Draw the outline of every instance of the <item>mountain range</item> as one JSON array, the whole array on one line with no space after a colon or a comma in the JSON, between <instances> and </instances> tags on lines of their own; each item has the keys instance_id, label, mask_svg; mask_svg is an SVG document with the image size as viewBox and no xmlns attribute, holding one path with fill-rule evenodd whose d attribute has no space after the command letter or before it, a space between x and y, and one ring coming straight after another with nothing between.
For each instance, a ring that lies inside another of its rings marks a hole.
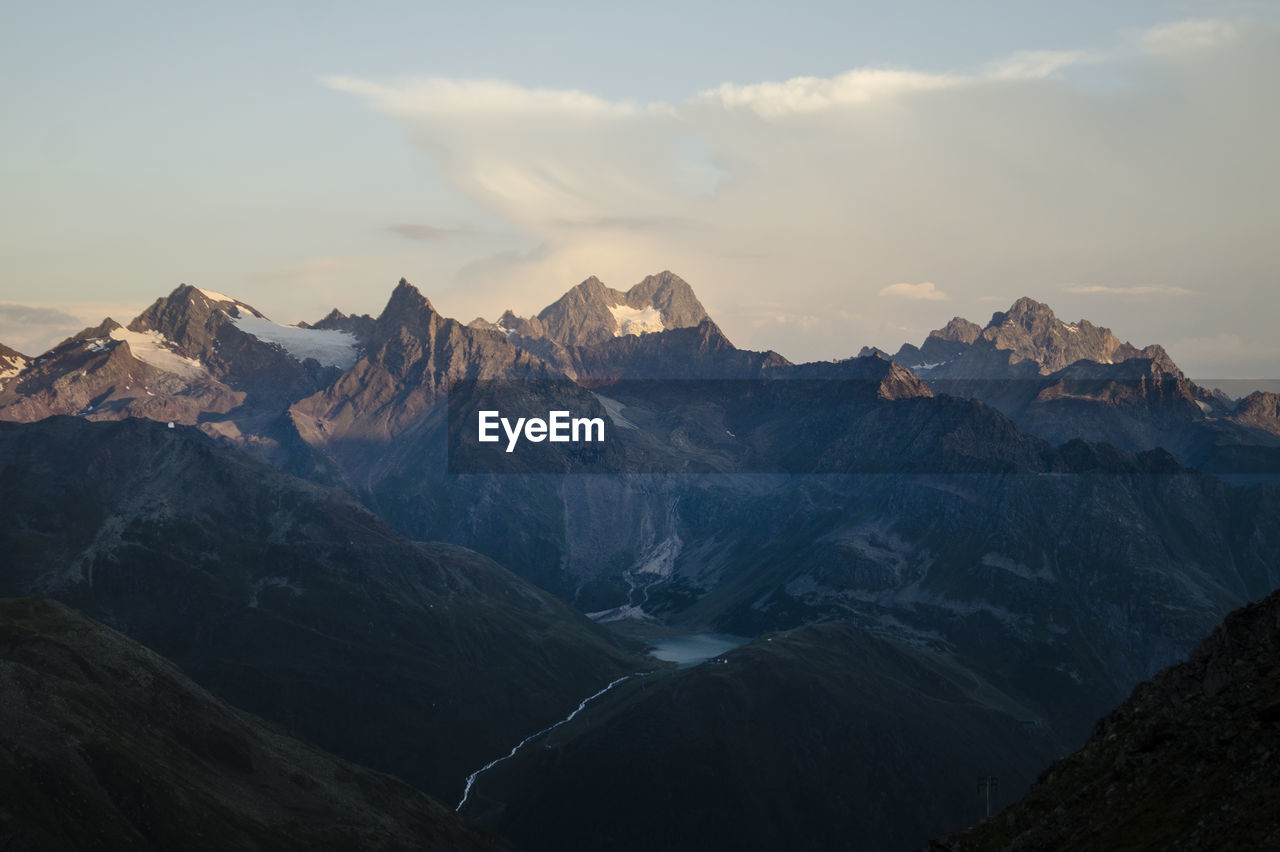
<instances>
[{"instance_id":1,"label":"mountain range","mask_svg":"<svg viewBox=\"0 0 1280 852\"><path fill-rule=\"evenodd\" d=\"M52 596L168 657L208 691L339 754L454 801L469 774L535 732L574 717L478 778L463 813L531 848L842 848L853 835L874 849L917 845L973 818L972 776L997 773L1013 798L1143 679L1186 656L1227 613L1280 587L1280 445L1273 394L1233 401L1186 378L1161 346L1135 347L1090 322L1062 323L1047 306L1024 298L983 327L957 318L918 346L807 365L733 346L682 279L666 271L621 292L591 277L535 316L458 323L402 279L377 317L332 313L317 322L282 327L240 299L183 285L125 326L108 319L0 378L1 430L0 594ZM475 406L493 398L542 413L561 407L606 421L609 439L599 451L542 444L537 453L477 455L466 443ZM717 663L629 678L588 704L609 683L656 667L635 638L666 630L755 638Z\"/></svg>"},{"instance_id":2,"label":"mountain range","mask_svg":"<svg viewBox=\"0 0 1280 852\"><path fill-rule=\"evenodd\" d=\"M865 348L863 354L889 358L915 371L937 392L979 399L1004 413L1025 430L1056 443L1078 437L1139 451L1161 446L1196 468L1223 473L1276 472L1275 448L1280 446L1280 422L1272 413L1280 395L1255 391L1247 400L1233 401L1220 391L1202 387L1186 377L1161 345L1153 344L1140 349L1086 320L1065 323L1045 304L1022 297L1007 312L996 312L984 328L957 316L918 346L906 343L892 356Z\"/></svg>"}]
</instances>

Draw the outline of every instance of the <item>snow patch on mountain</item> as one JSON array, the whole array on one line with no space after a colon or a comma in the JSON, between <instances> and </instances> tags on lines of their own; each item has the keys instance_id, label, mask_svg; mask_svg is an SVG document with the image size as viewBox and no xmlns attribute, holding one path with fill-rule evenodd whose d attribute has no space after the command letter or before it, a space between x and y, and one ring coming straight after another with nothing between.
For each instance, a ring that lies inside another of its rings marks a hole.
<instances>
[{"instance_id":1,"label":"snow patch on mountain","mask_svg":"<svg viewBox=\"0 0 1280 852\"><path fill-rule=\"evenodd\" d=\"M610 623L629 620L654 621L653 617L643 611L642 607L631 604L626 604L621 606L594 612L586 613L586 617L598 623Z\"/></svg>"},{"instance_id":2,"label":"snow patch on mountain","mask_svg":"<svg viewBox=\"0 0 1280 852\"><path fill-rule=\"evenodd\" d=\"M614 425L619 427L634 430L639 428L621 413L622 409L626 407L618 401L598 394L593 394L601 403L605 409L606 414Z\"/></svg>"},{"instance_id":3,"label":"snow patch on mountain","mask_svg":"<svg viewBox=\"0 0 1280 852\"><path fill-rule=\"evenodd\" d=\"M661 315L657 308L650 306L643 308L633 308L624 304L608 307L618 326L614 336L638 335L649 333L665 331L666 328L662 321Z\"/></svg>"},{"instance_id":4,"label":"snow patch on mountain","mask_svg":"<svg viewBox=\"0 0 1280 852\"><path fill-rule=\"evenodd\" d=\"M110 332L111 339L127 342L134 357L152 366L185 378L195 378L206 374L207 370L200 361L183 356L174 350L172 342L157 331L134 332L119 326Z\"/></svg>"},{"instance_id":5,"label":"snow patch on mountain","mask_svg":"<svg viewBox=\"0 0 1280 852\"><path fill-rule=\"evenodd\" d=\"M24 358L20 357L16 357L8 368L0 371L0 380L11 378L17 376L26 367L29 362Z\"/></svg>"},{"instance_id":6,"label":"snow patch on mountain","mask_svg":"<svg viewBox=\"0 0 1280 852\"><path fill-rule=\"evenodd\" d=\"M224 294L214 291L201 288L197 288L198 291L210 299L215 302L227 302L239 304L238 300Z\"/></svg>"},{"instance_id":7,"label":"snow patch on mountain","mask_svg":"<svg viewBox=\"0 0 1280 852\"><path fill-rule=\"evenodd\" d=\"M658 543L641 557L637 565L633 570L633 574L655 574L663 578L668 578L673 575L675 562L683 548L683 543L674 530L668 538Z\"/></svg>"},{"instance_id":8,"label":"snow patch on mountain","mask_svg":"<svg viewBox=\"0 0 1280 852\"><path fill-rule=\"evenodd\" d=\"M310 329L278 324L264 318L241 313L231 319L238 329L268 343L277 345L300 362L312 357L322 365L348 369L358 361L356 336L348 332L334 329Z\"/></svg>"}]
</instances>

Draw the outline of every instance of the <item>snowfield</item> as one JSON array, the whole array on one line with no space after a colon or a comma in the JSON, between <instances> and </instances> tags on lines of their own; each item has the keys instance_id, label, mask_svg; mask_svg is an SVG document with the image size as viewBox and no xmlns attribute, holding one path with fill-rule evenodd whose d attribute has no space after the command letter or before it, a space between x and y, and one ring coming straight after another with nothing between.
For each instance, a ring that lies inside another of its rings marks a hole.
<instances>
[{"instance_id":1,"label":"snowfield","mask_svg":"<svg viewBox=\"0 0 1280 852\"><path fill-rule=\"evenodd\" d=\"M172 349L170 341L157 331L134 332L122 327L111 330L110 335L112 339L126 342L134 356L145 363L162 370L187 378L194 378L207 374L207 370L201 362L181 355Z\"/></svg>"},{"instance_id":2,"label":"snowfield","mask_svg":"<svg viewBox=\"0 0 1280 852\"><path fill-rule=\"evenodd\" d=\"M0 380L11 378L17 376L29 363L27 359L18 356L14 361L12 366L6 370L0 370Z\"/></svg>"},{"instance_id":3,"label":"snowfield","mask_svg":"<svg viewBox=\"0 0 1280 852\"><path fill-rule=\"evenodd\" d=\"M619 326L614 336L637 335L666 330L661 318L660 312L652 306L641 309L630 307L626 305L618 305L608 308Z\"/></svg>"},{"instance_id":4,"label":"snowfield","mask_svg":"<svg viewBox=\"0 0 1280 852\"><path fill-rule=\"evenodd\" d=\"M238 329L263 341L277 345L299 361L313 358L324 366L333 366L345 370L354 365L358 359L356 337L348 332L329 329L309 329L277 324L266 318L242 314L231 318Z\"/></svg>"}]
</instances>

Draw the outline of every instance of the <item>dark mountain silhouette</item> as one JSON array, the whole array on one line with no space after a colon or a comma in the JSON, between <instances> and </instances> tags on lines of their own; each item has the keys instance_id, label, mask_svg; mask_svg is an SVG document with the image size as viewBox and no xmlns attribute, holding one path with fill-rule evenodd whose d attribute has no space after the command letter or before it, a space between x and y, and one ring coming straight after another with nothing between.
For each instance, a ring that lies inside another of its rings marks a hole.
<instances>
[{"instance_id":1,"label":"dark mountain silhouette","mask_svg":"<svg viewBox=\"0 0 1280 852\"><path fill-rule=\"evenodd\" d=\"M234 709L188 679L176 666L130 639L55 602L40 598L0 598L0 845L7 849L87 848L153 850L297 849L500 850L508 844L466 824L447 808L400 781L338 759L247 713Z\"/></svg>"},{"instance_id":2,"label":"dark mountain silhouette","mask_svg":"<svg viewBox=\"0 0 1280 852\"><path fill-rule=\"evenodd\" d=\"M979 675L932 649L876 636L849 623L831 622L761 638L702 666L635 679L620 685L574 720L479 779L462 813L494 826L529 850L578 849L652 850L904 849L923 843L933 833L973 817L975 800L971 793L975 773L1000 774L1009 786L1025 785L1060 748L1051 735L1026 720L1026 711Z\"/></svg>"},{"instance_id":3,"label":"dark mountain silhouette","mask_svg":"<svg viewBox=\"0 0 1280 852\"><path fill-rule=\"evenodd\" d=\"M1136 687L1131 696L1099 721L1085 746L1046 769L1025 797L979 826L961 830L929 845L933 850L1012 850L1085 848L1149 850L1268 849L1280 847L1280 821L1276 794L1280 784L1280 671L1275 664L1280 651L1280 596L1280 591L1233 613L1184 661Z\"/></svg>"}]
</instances>

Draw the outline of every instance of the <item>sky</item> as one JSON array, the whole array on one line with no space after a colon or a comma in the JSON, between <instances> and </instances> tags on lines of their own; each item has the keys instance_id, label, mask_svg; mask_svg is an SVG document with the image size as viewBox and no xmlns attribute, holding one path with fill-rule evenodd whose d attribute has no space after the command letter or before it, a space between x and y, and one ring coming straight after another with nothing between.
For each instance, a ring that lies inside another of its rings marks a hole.
<instances>
[{"instance_id":1,"label":"sky","mask_svg":"<svg viewBox=\"0 0 1280 852\"><path fill-rule=\"evenodd\" d=\"M949 2L440 4L420 2L6 4L0 36L0 341L31 355L108 315L124 322L182 282L232 294L281 322L318 319L331 308L376 315L401 276L418 286L441 312L461 319L535 313L591 274L622 290L664 268L683 276L734 344L803 360L848 357L867 344L893 351L960 315L981 323L1023 295L1049 303L1064 320L1090 319L1140 346L1159 341L1194 378L1280 379L1280 106L1280 4L1272 2Z\"/></svg>"}]
</instances>

